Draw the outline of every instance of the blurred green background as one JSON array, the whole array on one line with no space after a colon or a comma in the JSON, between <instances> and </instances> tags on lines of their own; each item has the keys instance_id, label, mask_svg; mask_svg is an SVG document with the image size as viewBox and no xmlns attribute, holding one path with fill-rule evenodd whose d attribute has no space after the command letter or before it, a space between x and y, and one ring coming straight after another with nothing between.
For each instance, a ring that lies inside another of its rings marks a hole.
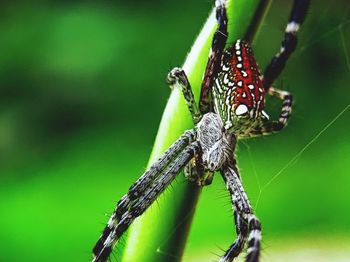
<instances>
[{"instance_id":1,"label":"blurred green background","mask_svg":"<svg viewBox=\"0 0 350 262\"><path fill-rule=\"evenodd\" d=\"M91 250L107 219L105 214L112 211L116 202L145 168L169 92L164 80L167 73L172 67L181 65L213 4L209 1L182 0L176 1L59 1L47 0L30 3L23 1L3 1L0 5L0 210L0 261L89 261ZM313 1L306 23L301 32L298 50L293 56L283 74L275 84L276 87L292 91L295 97L294 111L288 127L282 132L272 136L242 141L238 146L237 155L246 190L263 226L263 261L350 261L350 138L350 109L318 137L322 129L333 120L350 102L350 6L348 1L323 1ZM184 257L184 261L208 261L216 259L233 240L234 234L230 202L221 178L217 176L212 185L203 189ZM258 62L263 68L278 49L289 12L289 4L282 0L275 0L272 4L253 46ZM279 101L268 99L266 111L276 116L280 105Z\"/></svg>"}]
</instances>

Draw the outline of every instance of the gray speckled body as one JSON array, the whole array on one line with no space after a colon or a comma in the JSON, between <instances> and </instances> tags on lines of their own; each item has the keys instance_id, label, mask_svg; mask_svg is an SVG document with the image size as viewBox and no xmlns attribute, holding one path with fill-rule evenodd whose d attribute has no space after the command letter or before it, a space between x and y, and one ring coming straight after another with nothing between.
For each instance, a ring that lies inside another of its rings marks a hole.
<instances>
[{"instance_id":1,"label":"gray speckled body","mask_svg":"<svg viewBox=\"0 0 350 262\"><path fill-rule=\"evenodd\" d=\"M223 127L222 121L218 114L214 113L206 113L203 117L197 126L197 139L200 143L202 150L202 159L203 165L205 170L212 172L216 171L221 168L221 167L229 157L234 147L234 136L228 132Z\"/></svg>"}]
</instances>

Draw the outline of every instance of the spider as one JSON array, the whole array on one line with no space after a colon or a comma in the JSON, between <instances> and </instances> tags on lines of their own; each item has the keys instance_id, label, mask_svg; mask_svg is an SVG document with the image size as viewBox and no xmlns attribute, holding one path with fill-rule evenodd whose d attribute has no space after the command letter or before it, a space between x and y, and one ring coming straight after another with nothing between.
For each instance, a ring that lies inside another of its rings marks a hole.
<instances>
[{"instance_id":1,"label":"spider","mask_svg":"<svg viewBox=\"0 0 350 262\"><path fill-rule=\"evenodd\" d=\"M184 71L178 67L171 70L167 77L167 81L171 88L181 88L192 118L195 128L187 131L165 151L161 157L130 187L129 191L119 201L102 234L93 249L93 262L106 261L118 240L138 215L142 215L145 211L170 184L185 166L185 173L188 180L202 186L210 184L215 172L219 170L231 197L237 238L221 258L220 262L233 261L243 250L247 242L246 262L255 262L259 261L261 235L261 224L255 215L243 188L238 168L234 156L235 145L240 138L269 134L280 130L284 128L291 113L292 95L288 92L271 87L272 83L281 73L289 57L296 47L297 43L297 33L306 16L310 0L294 0L292 9L288 23L286 27L280 51L275 55L261 76L252 51L248 43L238 40L229 47L225 48L228 33L227 28L228 21L226 13L226 0L215 0L216 16L218 27L213 37L211 50L201 86L200 100L197 107L190 84ZM278 120L271 121L264 110L265 94L273 96L283 101L280 115Z\"/></svg>"}]
</instances>

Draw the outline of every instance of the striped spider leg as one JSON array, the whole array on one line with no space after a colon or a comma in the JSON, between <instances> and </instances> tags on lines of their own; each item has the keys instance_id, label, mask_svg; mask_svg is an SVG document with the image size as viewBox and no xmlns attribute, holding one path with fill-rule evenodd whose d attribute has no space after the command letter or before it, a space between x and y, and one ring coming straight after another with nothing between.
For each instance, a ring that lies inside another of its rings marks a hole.
<instances>
[{"instance_id":1,"label":"striped spider leg","mask_svg":"<svg viewBox=\"0 0 350 262\"><path fill-rule=\"evenodd\" d=\"M297 44L297 34L306 17L310 4L310 0L294 0L288 23L285 29L284 36L279 52L274 56L269 64L266 68L262 77L264 88L268 94L282 100L282 106L280 115L278 121L267 122L260 130L261 133L269 133L279 131L285 127L292 110L292 96L289 92L277 89L271 86L281 73L285 66L287 61L292 53L295 51Z\"/></svg>"},{"instance_id":2,"label":"striped spider leg","mask_svg":"<svg viewBox=\"0 0 350 262\"><path fill-rule=\"evenodd\" d=\"M296 34L305 18L309 4L309 0L294 0L293 6L280 51L275 56L267 67L264 76L261 75L252 51L248 43L238 40L232 45L226 48L228 18L226 14L226 0L216 0L216 16L218 27L213 37L211 50L203 79L198 107L189 82L184 71L176 67L168 74L167 81L171 88L181 88L192 118L195 128L184 133L130 188L118 203L108 223L93 250L93 262L106 261L119 238L128 228L135 218L143 214L146 210L169 185L185 166L189 166L188 180L202 186L210 184L213 176L216 171L220 172L231 198L237 238L221 258L219 262L230 262L240 255L247 242L247 251L246 262L259 262L261 234L261 225L254 213L243 187L234 154L237 139L253 136L268 134L282 129L286 124L291 112L292 98L290 93L271 87L272 83L281 73L290 55L296 47ZM283 101L279 119L270 121L264 110L266 93Z\"/></svg>"},{"instance_id":3,"label":"striped spider leg","mask_svg":"<svg viewBox=\"0 0 350 262\"><path fill-rule=\"evenodd\" d=\"M289 19L287 25L285 29L284 36L279 52L274 56L269 64L266 68L264 72L263 79L264 87L266 91L270 88L272 84L278 77L281 73L285 66L287 61L292 53L295 51L297 44L297 34L300 28L306 17L310 4L310 0L294 0L293 5Z\"/></svg>"},{"instance_id":4,"label":"striped spider leg","mask_svg":"<svg viewBox=\"0 0 350 262\"><path fill-rule=\"evenodd\" d=\"M153 165L132 185L126 195L119 201L102 234L93 249L93 261L106 261L111 253L114 246L120 237L127 229L134 219L143 213L156 199L162 191L166 188L179 172L200 150L198 143L194 141L195 132L192 129L184 133L178 140L173 143Z\"/></svg>"},{"instance_id":5,"label":"striped spider leg","mask_svg":"<svg viewBox=\"0 0 350 262\"><path fill-rule=\"evenodd\" d=\"M261 234L261 226L259 221L253 213L253 211L246 194L243 188L239 174L239 172L234 159L223 166L220 171L223 179L232 199L232 207L234 211L234 222L235 220L237 238L227 251L220 261L221 262L231 261L241 253L247 240L248 235L249 233L248 246L246 261L258 261L259 257Z\"/></svg>"}]
</instances>

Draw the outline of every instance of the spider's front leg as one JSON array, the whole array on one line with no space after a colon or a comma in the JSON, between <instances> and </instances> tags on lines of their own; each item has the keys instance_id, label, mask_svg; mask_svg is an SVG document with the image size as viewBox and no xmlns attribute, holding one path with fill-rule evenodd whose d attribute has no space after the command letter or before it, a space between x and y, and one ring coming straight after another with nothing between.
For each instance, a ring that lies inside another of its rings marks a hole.
<instances>
[{"instance_id":1,"label":"spider's front leg","mask_svg":"<svg viewBox=\"0 0 350 262\"><path fill-rule=\"evenodd\" d=\"M259 220L255 216L241 182L238 170L232 161L232 164L226 164L221 169L221 173L231 197L232 204L235 215L235 219L237 238L235 242L230 247L225 254L220 260L220 262L230 262L242 252L248 236L248 245L246 262L258 262L259 260L261 233L261 226Z\"/></svg>"},{"instance_id":2,"label":"spider's front leg","mask_svg":"<svg viewBox=\"0 0 350 262\"><path fill-rule=\"evenodd\" d=\"M185 73L183 69L177 68L173 68L169 73L167 77L167 82L171 89L176 88L180 88L182 91L188 107L191 114L194 125L197 125L200 120L202 119L202 115L198 109L191 86ZM194 183L199 186L203 186L211 184L213 176L213 173L208 172L204 172L203 164L201 160L201 156L199 155L194 158L185 168L184 172L186 177L189 181Z\"/></svg>"},{"instance_id":3,"label":"spider's front leg","mask_svg":"<svg viewBox=\"0 0 350 262\"><path fill-rule=\"evenodd\" d=\"M122 235L129 227L135 218L143 214L146 210L158 197L169 185L175 178L182 168L196 155L201 151L201 146L200 148L199 142L196 141L189 145L178 155L176 159L171 162L157 180L152 183L139 197L138 199L132 202L128 209L121 217L118 223L111 231L103 243L103 244L99 251L94 254L93 262L103 262L107 260L114 246Z\"/></svg>"},{"instance_id":4,"label":"spider's front leg","mask_svg":"<svg viewBox=\"0 0 350 262\"><path fill-rule=\"evenodd\" d=\"M121 220L125 213L130 209L131 205L141 197L144 192L152 183L159 178L160 174L164 171L171 161L172 161L191 143L195 140L195 133L192 129L184 133L179 139L172 144L154 164L131 186L127 194L126 193L118 203L105 228L102 234L98 240L93 250L94 257L100 253L104 246L107 239Z\"/></svg>"},{"instance_id":5,"label":"spider's front leg","mask_svg":"<svg viewBox=\"0 0 350 262\"><path fill-rule=\"evenodd\" d=\"M176 67L171 70L167 76L167 82L169 85L171 89L178 88L182 90L187 105L191 114L193 122L195 125L199 122L202 116L197 106L192 89L184 70Z\"/></svg>"},{"instance_id":6,"label":"spider's front leg","mask_svg":"<svg viewBox=\"0 0 350 262\"><path fill-rule=\"evenodd\" d=\"M220 68L222 57L223 52L225 47L228 35L227 28L228 19L226 12L226 0L215 0L216 10L216 16L218 27L214 34L211 48L208 61L205 72L203 78L201 89L200 99L199 104L199 109L202 114L206 113L210 111L212 106L209 100L211 89L214 83L214 79L216 78Z\"/></svg>"},{"instance_id":7,"label":"spider's front leg","mask_svg":"<svg viewBox=\"0 0 350 262\"><path fill-rule=\"evenodd\" d=\"M213 85L215 77L216 77L219 71L223 52L225 47L228 34L227 29L227 25L228 21L226 11L226 0L216 0L215 4L216 6L216 18L218 23L218 27L214 34L211 48L205 72L203 78L201 89L199 105L199 110L194 98L193 92L185 72L179 68L175 68L171 70L167 77L167 81L171 88L178 86L182 89L185 99L191 113L194 124L197 124L200 120L203 114L209 112L211 107L209 99L211 89Z\"/></svg>"},{"instance_id":8,"label":"spider's front leg","mask_svg":"<svg viewBox=\"0 0 350 262\"><path fill-rule=\"evenodd\" d=\"M266 68L264 74L264 89L267 91L280 74L285 66L287 61L296 48L297 44L297 33L299 30L306 17L310 3L310 0L294 0L292 10L289 19L288 23L285 30L284 37L280 50L273 58L270 63Z\"/></svg>"}]
</instances>

